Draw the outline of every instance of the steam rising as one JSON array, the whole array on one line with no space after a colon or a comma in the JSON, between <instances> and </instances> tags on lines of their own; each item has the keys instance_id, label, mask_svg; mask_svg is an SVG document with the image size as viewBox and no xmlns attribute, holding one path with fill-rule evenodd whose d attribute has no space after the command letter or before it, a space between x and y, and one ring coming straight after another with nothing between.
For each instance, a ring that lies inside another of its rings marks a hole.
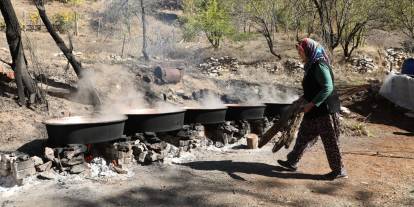
<instances>
[{"instance_id":1,"label":"steam rising","mask_svg":"<svg viewBox=\"0 0 414 207\"><path fill-rule=\"evenodd\" d=\"M148 103L145 101L143 92L141 92L142 88L139 87L134 81L135 75L126 68L121 67L123 66L103 65L99 65L96 70L97 72L97 85L104 96L102 110L102 112L107 113L122 113L131 109L148 108Z\"/></svg>"},{"instance_id":2,"label":"steam rising","mask_svg":"<svg viewBox=\"0 0 414 207\"><path fill-rule=\"evenodd\" d=\"M295 90L289 88L282 90L275 87L265 86L261 87L260 94L260 102L265 103L291 103L298 99L300 97L299 96Z\"/></svg>"},{"instance_id":3,"label":"steam rising","mask_svg":"<svg viewBox=\"0 0 414 207\"><path fill-rule=\"evenodd\" d=\"M253 84L249 84L236 84L228 86L225 92L230 100L227 101L231 102L235 102L239 104L256 105L266 103L291 103L299 98L298 92L293 89L283 87L275 85Z\"/></svg>"},{"instance_id":4,"label":"steam rising","mask_svg":"<svg viewBox=\"0 0 414 207\"><path fill-rule=\"evenodd\" d=\"M203 96L200 102L200 105L205 108L215 108L224 107L224 103L222 102L218 96L212 93L207 93L207 94Z\"/></svg>"}]
</instances>

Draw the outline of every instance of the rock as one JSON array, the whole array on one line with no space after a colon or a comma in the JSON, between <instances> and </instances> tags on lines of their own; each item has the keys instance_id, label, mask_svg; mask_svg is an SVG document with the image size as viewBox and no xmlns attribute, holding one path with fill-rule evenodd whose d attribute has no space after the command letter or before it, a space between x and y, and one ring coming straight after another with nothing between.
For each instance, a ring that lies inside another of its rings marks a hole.
<instances>
[{"instance_id":1,"label":"rock","mask_svg":"<svg viewBox=\"0 0 414 207\"><path fill-rule=\"evenodd\" d=\"M171 152L172 148L172 145L167 143L165 148L159 153L165 157L169 155L168 154Z\"/></svg>"},{"instance_id":2,"label":"rock","mask_svg":"<svg viewBox=\"0 0 414 207\"><path fill-rule=\"evenodd\" d=\"M140 153L138 158L138 162L143 163L144 163L148 153L147 151Z\"/></svg>"},{"instance_id":3,"label":"rock","mask_svg":"<svg viewBox=\"0 0 414 207\"><path fill-rule=\"evenodd\" d=\"M197 131L204 131L204 126L202 125L196 125L194 129Z\"/></svg>"},{"instance_id":4,"label":"rock","mask_svg":"<svg viewBox=\"0 0 414 207\"><path fill-rule=\"evenodd\" d=\"M40 179L47 180L54 180L56 178L56 174L52 171L45 171L47 172L43 172L38 175L39 180Z\"/></svg>"},{"instance_id":5,"label":"rock","mask_svg":"<svg viewBox=\"0 0 414 207\"><path fill-rule=\"evenodd\" d=\"M85 162L84 155L82 154L78 155L77 157L73 157L73 158L69 160L65 159L61 159L62 164L64 164L66 166L73 166L81 164Z\"/></svg>"},{"instance_id":6,"label":"rock","mask_svg":"<svg viewBox=\"0 0 414 207\"><path fill-rule=\"evenodd\" d=\"M83 164L79 164L79 165L72 166L69 172L71 173L69 174L79 174L87 170L88 168L87 166Z\"/></svg>"},{"instance_id":7,"label":"rock","mask_svg":"<svg viewBox=\"0 0 414 207\"><path fill-rule=\"evenodd\" d=\"M112 170L118 173L119 174L127 174L128 172L128 171L120 167L114 166L116 165L111 165Z\"/></svg>"},{"instance_id":8,"label":"rock","mask_svg":"<svg viewBox=\"0 0 414 207\"><path fill-rule=\"evenodd\" d=\"M146 160L150 162L154 162L158 160L159 160L159 156L161 155L153 151L151 151L147 154L146 159Z\"/></svg>"},{"instance_id":9,"label":"rock","mask_svg":"<svg viewBox=\"0 0 414 207\"><path fill-rule=\"evenodd\" d=\"M180 151L180 149L178 147L172 146L171 151L170 149L169 155L171 155L173 157L177 157L179 155Z\"/></svg>"},{"instance_id":10,"label":"rock","mask_svg":"<svg viewBox=\"0 0 414 207\"><path fill-rule=\"evenodd\" d=\"M341 106L340 109L341 114L347 115L351 114L351 111L347 108L343 106Z\"/></svg>"},{"instance_id":11,"label":"rock","mask_svg":"<svg viewBox=\"0 0 414 207\"><path fill-rule=\"evenodd\" d=\"M154 151L158 153L159 153L167 147L167 143L165 142L159 142L161 143L156 143L149 145L149 149Z\"/></svg>"},{"instance_id":12,"label":"rock","mask_svg":"<svg viewBox=\"0 0 414 207\"><path fill-rule=\"evenodd\" d=\"M42 165L44 163L42 159L40 157L34 156L30 158L33 160L31 161L33 161L35 166Z\"/></svg>"},{"instance_id":13,"label":"rock","mask_svg":"<svg viewBox=\"0 0 414 207\"><path fill-rule=\"evenodd\" d=\"M70 151L66 150L68 151L64 151L64 153L63 153L65 158L70 159L72 159L75 155L76 157L75 151Z\"/></svg>"},{"instance_id":14,"label":"rock","mask_svg":"<svg viewBox=\"0 0 414 207\"><path fill-rule=\"evenodd\" d=\"M44 155L47 160L52 161L55 159L54 152L54 150L52 148L46 147L44 151Z\"/></svg>"},{"instance_id":15,"label":"rock","mask_svg":"<svg viewBox=\"0 0 414 207\"><path fill-rule=\"evenodd\" d=\"M189 151L190 147L188 146L182 146L184 147L180 147L180 151L187 152Z\"/></svg>"},{"instance_id":16,"label":"rock","mask_svg":"<svg viewBox=\"0 0 414 207\"><path fill-rule=\"evenodd\" d=\"M225 145L221 142L217 141L215 144L216 147L219 148L223 148L224 146Z\"/></svg>"},{"instance_id":17,"label":"rock","mask_svg":"<svg viewBox=\"0 0 414 207\"><path fill-rule=\"evenodd\" d=\"M206 74L207 74L211 76L220 76L223 72L227 72L230 71L235 72L240 68L239 63L236 58L229 57L227 56L223 56L225 57L215 58L211 57L204 60L204 63L200 64L199 67L205 75Z\"/></svg>"},{"instance_id":18,"label":"rock","mask_svg":"<svg viewBox=\"0 0 414 207\"><path fill-rule=\"evenodd\" d=\"M35 174L36 172L36 170L34 164L32 160L28 160L24 161L16 161L11 164L11 171L13 176L16 180L20 180Z\"/></svg>"},{"instance_id":19,"label":"rock","mask_svg":"<svg viewBox=\"0 0 414 207\"><path fill-rule=\"evenodd\" d=\"M139 145L133 147L134 154L137 155L138 155L144 152L145 151L146 151L143 145L139 144Z\"/></svg>"},{"instance_id":20,"label":"rock","mask_svg":"<svg viewBox=\"0 0 414 207\"><path fill-rule=\"evenodd\" d=\"M43 172L48 171L51 169L52 165L52 161L49 161L41 165L36 166L36 170L39 172Z\"/></svg>"},{"instance_id":21,"label":"rock","mask_svg":"<svg viewBox=\"0 0 414 207\"><path fill-rule=\"evenodd\" d=\"M182 147L189 146L190 144L190 140L180 140L179 142L179 146Z\"/></svg>"}]
</instances>

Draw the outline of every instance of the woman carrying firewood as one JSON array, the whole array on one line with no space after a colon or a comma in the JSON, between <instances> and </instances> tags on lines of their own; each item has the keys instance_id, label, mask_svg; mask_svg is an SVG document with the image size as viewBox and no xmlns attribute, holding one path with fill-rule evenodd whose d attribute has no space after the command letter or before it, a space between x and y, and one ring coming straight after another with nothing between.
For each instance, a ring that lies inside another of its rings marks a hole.
<instances>
[{"instance_id":1,"label":"woman carrying firewood","mask_svg":"<svg viewBox=\"0 0 414 207\"><path fill-rule=\"evenodd\" d=\"M317 140L319 135L323 143L329 164L332 171L325 176L329 179L343 178L348 176L347 175L342 162L338 139L339 137L339 121L337 113L340 111L340 104L339 99L334 88L334 77L330 65L330 61L323 47L317 42L309 38L305 38L296 45L300 57L305 64L304 70L305 70L302 86L303 87L305 103L303 110L305 114L299 130L295 145L293 149L287 156L287 161L277 160L280 165L294 172L297 168L297 164L301 158L305 150L313 145Z\"/></svg>"}]
</instances>

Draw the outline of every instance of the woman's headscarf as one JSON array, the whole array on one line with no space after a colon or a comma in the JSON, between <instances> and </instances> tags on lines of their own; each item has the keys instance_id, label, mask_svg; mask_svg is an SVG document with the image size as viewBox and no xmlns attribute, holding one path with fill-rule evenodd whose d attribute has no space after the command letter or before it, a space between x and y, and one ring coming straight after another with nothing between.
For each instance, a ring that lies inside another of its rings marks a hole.
<instances>
[{"instance_id":1,"label":"woman's headscarf","mask_svg":"<svg viewBox=\"0 0 414 207\"><path fill-rule=\"evenodd\" d=\"M330 64L330 60L325 50L321 44L312 39L308 38L304 38L303 40L299 42L296 46L298 50L302 50L305 54L307 58L307 62L305 66L305 69L316 62L320 60L322 60L328 64Z\"/></svg>"}]
</instances>

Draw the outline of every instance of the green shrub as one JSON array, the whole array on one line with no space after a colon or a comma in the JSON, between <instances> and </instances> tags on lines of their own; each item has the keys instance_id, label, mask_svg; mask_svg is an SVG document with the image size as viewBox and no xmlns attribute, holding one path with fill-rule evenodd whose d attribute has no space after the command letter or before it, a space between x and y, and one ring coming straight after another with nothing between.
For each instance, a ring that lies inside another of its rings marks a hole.
<instances>
[{"instance_id":1,"label":"green shrub","mask_svg":"<svg viewBox=\"0 0 414 207\"><path fill-rule=\"evenodd\" d=\"M75 16L76 16L75 12L71 11L63 11L53 15L51 19L53 26L54 24L55 29L59 31L60 32L66 32L73 27L75 20Z\"/></svg>"},{"instance_id":2,"label":"green shrub","mask_svg":"<svg viewBox=\"0 0 414 207\"><path fill-rule=\"evenodd\" d=\"M238 42L243 41L248 41L253 39L257 36L256 35L255 33L246 33L242 32L240 33L236 33L230 36L231 40Z\"/></svg>"},{"instance_id":3,"label":"green shrub","mask_svg":"<svg viewBox=\"0 0 414 207\"><path fill-rule=\"evenodd\" d=\"M222 39L226 36L231 36L234 32L233 26L227 10L216 0L202 1L201 2L190 0L186 0L188 1L184 1L184 10L186 15L186 19L184 27L184 39L190 39L200 32L200 31L204 33L211 44L215 48L219 47Z\"/></svg>"}]
</instances>

